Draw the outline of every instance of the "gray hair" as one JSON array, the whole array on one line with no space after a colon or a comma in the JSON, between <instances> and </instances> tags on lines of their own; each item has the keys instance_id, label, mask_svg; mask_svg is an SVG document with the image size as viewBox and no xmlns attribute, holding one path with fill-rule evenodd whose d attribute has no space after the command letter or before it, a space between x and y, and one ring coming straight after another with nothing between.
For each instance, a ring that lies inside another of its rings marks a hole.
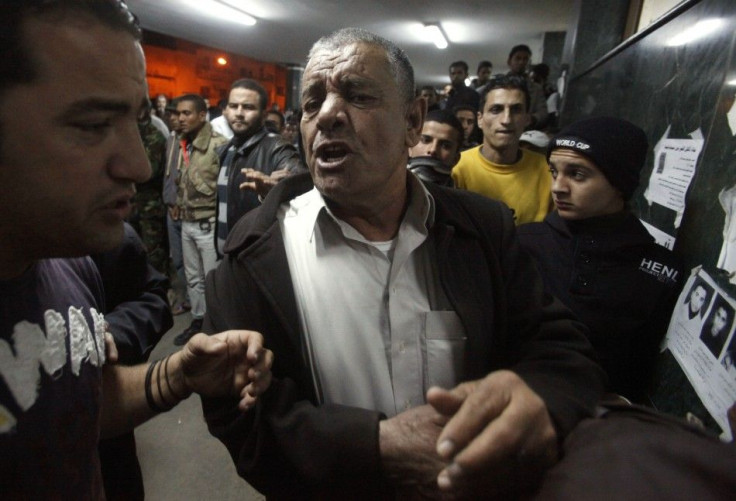
<instances>
[{"instance_id":1,"label":"gray hair","mask_svg":"<svg viewBox=\"0 0 736 501\"><path fill-rule=\"evenodd\" d=\"M332 52L342 47L359 43L371 44L382 48L385 52L390 66L391 72L398 86L400 94L407 103L413 101L415 96L414 87L414 75L413 68L406 53L393 42L363 29L350 27L339 30L318 40L309 51L308 60L312 59L317 52L324 51Z\"/></svg>"}]
</instances>

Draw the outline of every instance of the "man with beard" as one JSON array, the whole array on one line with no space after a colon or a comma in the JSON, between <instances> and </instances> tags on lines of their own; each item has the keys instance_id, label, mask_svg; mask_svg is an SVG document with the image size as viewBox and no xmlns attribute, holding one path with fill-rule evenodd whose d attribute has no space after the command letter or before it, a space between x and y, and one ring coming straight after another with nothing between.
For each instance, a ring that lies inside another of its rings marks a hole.
<instances>
[{"instance_id":1,"label":"man with beard","mask_svg":"<svg viewBox=\"0 0 736 501\"><path fill-rule=\"evenodd\" d=\"M216 241L218 253L222 256L225 240L230 230L240 217L252 209L260 205L260 200L279 180L293 172L304 170L297 149L279 135L268 131L264 126L268 101L267 91L253 79L239 79L232 84L227 105L223 114L234 134L229 143L218 150L221 163L217 188L218 208Z\"/></svg>"}]
</instances>

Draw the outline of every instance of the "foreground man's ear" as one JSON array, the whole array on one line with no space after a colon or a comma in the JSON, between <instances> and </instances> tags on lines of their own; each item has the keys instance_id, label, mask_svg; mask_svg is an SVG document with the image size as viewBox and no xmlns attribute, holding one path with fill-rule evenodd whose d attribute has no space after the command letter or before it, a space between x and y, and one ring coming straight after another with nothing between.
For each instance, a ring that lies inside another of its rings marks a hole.
<instances>
[{"instance_id":1,"label":"foreground man's ear","mask_svg":"<svg viewBox=\"0 0 736 501\"><path fill-rule=\"evenodd\" d=\"M407 128L406 141L407 148L411 148L417 144L421 136L421 132L423 127L424 119L426 115L426 100L419 98L414 98L414 100L407 106L406 117Z\"/></svg>"}]
</instances>

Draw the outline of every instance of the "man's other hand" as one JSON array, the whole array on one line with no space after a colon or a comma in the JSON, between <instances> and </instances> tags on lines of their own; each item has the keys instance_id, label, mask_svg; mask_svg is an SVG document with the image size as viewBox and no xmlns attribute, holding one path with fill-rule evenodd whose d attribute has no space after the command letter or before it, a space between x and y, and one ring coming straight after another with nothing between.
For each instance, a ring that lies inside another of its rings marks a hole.
<instances>
[{"instance_id":1,"label":"man's other hand","mask_svg":"<svg viewBox=\"0 0 736 501\"><path fill-rule=\"evenodd\" d=\"M432 387L428 392L427 400L438 412L450 418L437 440L437 454L450 464L437 477L438 486L445 492L484 492L488 495L511 494L532 489L547 468L556 462L558 455L557 434L544 402L519 376L510 371L497 371L480 380L463 383L450 391Z\"/></svg>"},{"instance_id":2,"label":"man's other hand","mask_svg":"<svg viewBox=\"0 0 736 501\"><path fill-rule=\"evenodd\" d=\"M427 404L407 410L389 419L380 422L379 440L383 471L389 481L400 488L436 488L436 476L449 464L436 453L437 440L447 419Z\"/></svg>"}]
</instances>

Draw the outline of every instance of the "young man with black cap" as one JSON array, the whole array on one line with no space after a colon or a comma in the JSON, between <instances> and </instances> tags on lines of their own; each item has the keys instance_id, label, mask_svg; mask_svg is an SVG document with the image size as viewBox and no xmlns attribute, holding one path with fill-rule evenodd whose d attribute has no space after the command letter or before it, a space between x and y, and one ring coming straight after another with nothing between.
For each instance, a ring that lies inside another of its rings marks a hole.
<instances>
[{"instance_id":1,"label":"young man with black cap","mask_svg":"<svg viewBox=\"0 0 736 501\"><path fill-rule=\"evenodd\" d=\"M552 180L552 194L556 209L541 222L523 226L518 230L522 245L536 260L548 291L563 301L591 328L590 339L609 377L609 390L634 400L640 400L652 367L658 344L665 333L675 300L680 290L682 275L680 264L671 252L656 244L642 224L625 206L639 184L639 173L645 161L648 145L645 132L629 122L614 118L598 117L574 123L551 140L547 152Z\"/></svg>"}]
</instances>

